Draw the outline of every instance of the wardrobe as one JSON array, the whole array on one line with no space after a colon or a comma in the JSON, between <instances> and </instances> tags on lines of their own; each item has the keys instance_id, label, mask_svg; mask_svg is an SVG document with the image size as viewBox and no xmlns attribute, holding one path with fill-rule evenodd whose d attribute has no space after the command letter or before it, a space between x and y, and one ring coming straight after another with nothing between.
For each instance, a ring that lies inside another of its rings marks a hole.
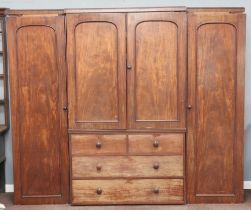
<instances>
[{"instance_id":1,"label":"wardrobe","mask_svg":"<svg viewBox=\"0 0 251 210\"><path fill-rule=\"evenodd\" d=\"M243 202L243 134L245 39L245 19L244 8L204 8L165 7L159 8L32 10L9 10L7 18L7 34L10 75L11 118L13 143L15 204L70 203L74 205L134 204L232 203Z\"/></svg>"}]
</instances>

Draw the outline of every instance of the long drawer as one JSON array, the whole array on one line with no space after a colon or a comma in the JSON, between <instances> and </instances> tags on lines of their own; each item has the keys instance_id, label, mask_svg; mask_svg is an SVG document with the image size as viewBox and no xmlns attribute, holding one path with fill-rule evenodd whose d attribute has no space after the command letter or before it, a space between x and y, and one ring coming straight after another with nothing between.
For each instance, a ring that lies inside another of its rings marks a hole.
<instances>
[{"instance_id":1,"label":"long drawer","mask_svg":"<svg viewBox=\"0 0 251 210\"><path fill-rule=\"evenodd\" d=\"M184 203L184 188L183 179L134 179L130 180L120 179L115 179L111 180L72 180L72 204L78 205L103 204L166 204L180 204Z\"/></svg>"},{"instance_id":2,"label":"long drawer","mask_svg":"<svg viewBox=\"0 0 251 210\"><path fill-rule=\"evenodd\" d=\"M76 156L72 157L72 179L78 179L92 177L183 177L183 155L177 156L113 156L102 156L92 157Z\"/></svg>"}]
</instances>

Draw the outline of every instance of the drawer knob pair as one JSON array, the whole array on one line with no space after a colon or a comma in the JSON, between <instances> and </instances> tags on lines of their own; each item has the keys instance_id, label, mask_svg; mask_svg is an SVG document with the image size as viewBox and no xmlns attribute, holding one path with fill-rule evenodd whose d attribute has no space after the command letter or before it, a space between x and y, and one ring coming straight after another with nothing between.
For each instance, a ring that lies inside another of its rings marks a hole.
<instances>
[{"instance_id":1,"label":"drawer knob pair","mask_svg":"<svg viewBox=\"0 0 251 210\"><path fill-rule=\"evenodd\" d=\"M153 144L154 147L157 148L159 147L159 143L156 139Z\"/></svg>"},{"instance_id":2,"label":"drawer knob pair","mask_svg":"<svg viewBox=\"0 0 251 210\"><path fill-rule=\"evenodd\" d=\"M102 147L102 143L98 141L96 144L96 148L99 149Z\"/></svg>"},{"instance_id":3,"label":"drawer knob pair","mask_svg":"<svg viewBox=\"0 0 251 210\"><path fill-rule=\"evenodd\" d=\"M96 190L96 193L99 195L101 195L103 191L102 188L98 187Z\"/></svg>"},{"instance_id":4,"label":"drawer knob pair","mask_svg":"<svg viewBox=\"0 0 251 210\"><path fill-rule=\"evenodd\" d=\"M159 194L160 191L159 188L158 189L157 187L153 189L153 191L155 194Z\"/></svg>"},{"instance_id":5,"label":"drawer knob pair","mask_svg":"<svg viewBox=\"0 0 251 210\"><path fill-rule=\"evenodd\" d=\"M159 163L157 162L156 161L153 165L153 167L155 170L159 169Z\"/></svg>"}]
</instances>

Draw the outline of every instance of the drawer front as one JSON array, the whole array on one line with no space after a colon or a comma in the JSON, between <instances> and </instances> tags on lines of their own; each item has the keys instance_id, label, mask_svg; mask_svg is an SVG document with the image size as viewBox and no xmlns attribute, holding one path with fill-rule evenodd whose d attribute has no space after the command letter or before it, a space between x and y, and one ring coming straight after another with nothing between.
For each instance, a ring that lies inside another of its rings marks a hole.
<instances>
[{"instance_id":1,"label":"drawer front","mask_svg":"<svg viewBox=\"0 0 251 210\"><path fill-rule=\"evenodd\" d=\"M90 177L183 177L183 156L122 156L111 157L113 156L85 157L76 156L72 158L72 177L78 179Z\"/></svg>"},{"instance_id":2,"label":"drawer front","mask_svg":"<svg viewBox=\"0 0 251 210\"><path fill-rule=\"evenodd\" d=\"M127 151L127 135L71 135L71 152L73 156L76 155L108 155L125 154Z\"/></svg>"},{"instance_id":3,"label":"drawer front","mask_svg":"<svg viewBox=\"0 0 251 210\"><path fill-rule=\"evenodd\" d=\"M184 203L183 179L135 179L131 180L119 179L112 180L72 180L72 204L78 205L82 204L86 205L91 204L173 204L180 204Z\"/></svg>"},{"instance_id":4,"label":"drawer front","mask_svg":"<svg viewBox=\"0 0 251 210\"><path fill-rule=\"evenodd\" d=\"M144 155L145 154L150 154L161 155L159 154L168 155L183 155L184 147L184 134L161 134L157 135L130 135L128 136L129 146L129 153L132 154L140 154Z\"/></svg>"}]
</instances>

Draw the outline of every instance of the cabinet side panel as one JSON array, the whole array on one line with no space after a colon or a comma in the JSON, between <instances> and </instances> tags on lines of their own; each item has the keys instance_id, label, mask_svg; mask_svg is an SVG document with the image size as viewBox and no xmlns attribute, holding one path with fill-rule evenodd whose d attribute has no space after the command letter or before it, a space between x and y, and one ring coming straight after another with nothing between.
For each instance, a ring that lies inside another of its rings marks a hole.
<instances>
[{"instance_id":1,"label":"cabinet side panel","mask_svg":"<svg viewBox=\"0 0 251 210\"><path fill-rule=\"evenodd\" d=\"M188 103L192 105L192 109L188 111L187 172L188 178L187 183L188 201L192 203L209 202L209 203L220 202L239 202L243 200L243 103L243 94L244 90L243 83L244 62L243 61L245 29L245 15L241 14L189 14L189 43L188 47L189 51L188 94Z\"/></svg>"},{"instance_id":2,"label":"cabinet side panel","mask_svg":"<svg viewBox=\"0 0 251 210\"><path fill-rule=\"evenodd\" d=\"M65 102L65 89L64 54L63 50L64 42L64 21L63 17L41 18L11 18L8 20L9 46L11 100L13 131L15 185L15 199L16 203L27 204L50 203L61 203L67 201L68 190L67 147L66 113L63 113L63 106Z\"/></svg>"}]
</instances>

